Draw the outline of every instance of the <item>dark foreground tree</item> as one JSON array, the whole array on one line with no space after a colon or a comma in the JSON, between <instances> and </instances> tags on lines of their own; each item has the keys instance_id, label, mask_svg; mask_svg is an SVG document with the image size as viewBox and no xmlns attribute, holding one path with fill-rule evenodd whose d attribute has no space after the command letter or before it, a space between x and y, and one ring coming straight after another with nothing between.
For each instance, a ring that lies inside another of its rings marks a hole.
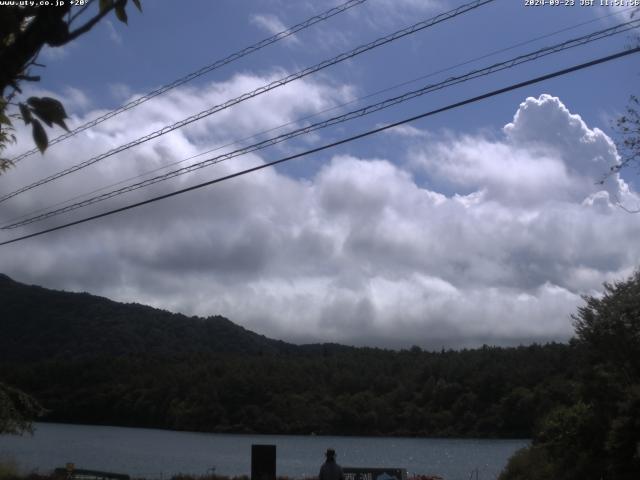
<instances>
[{"instance_id":1,"label":"dark foreground tree","mask_svg":"<svg viewBox=\"0 0 640 480\"><path fill-rule=\"evenodd\" d=\"M599 480L637 480L640 476L640 270L627 280L614 284L605 284L603 297L585 297L586 303L573 318L576 332L572 345L582 360L578 389L580 398L573 406L556 408L545 419L534 435L532 445L514 456L501 476L501 480L531 480L541 478Z\"/></svg>"},{"instance_id":2,"label":"dark foreground tree","mask_svg":"<svg viewBox=\"0 0 640 480\"><path fill-rule=\"evenodd\" d=\"M17 389L0 382L0 434L20 434L32 431L32 422L44 413L43 409L37 401L32 397Z\"/></svg>"}]
</instances>

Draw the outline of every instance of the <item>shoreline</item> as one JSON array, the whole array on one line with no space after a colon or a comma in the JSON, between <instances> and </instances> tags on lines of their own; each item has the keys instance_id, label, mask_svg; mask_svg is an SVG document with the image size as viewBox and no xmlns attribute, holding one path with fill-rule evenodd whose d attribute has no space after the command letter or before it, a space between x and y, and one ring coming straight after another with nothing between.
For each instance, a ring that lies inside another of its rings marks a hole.
<instances>
[{"instance_id":1,"label":"shoreline","mask_svg":"<svg viewBox=\"0 0 640 480\"><path fill-rule=\"evenodd\" d=\"M313 437L322 438L335 437L349 439L374 439L387 438L391 439L450 440L487 441L506 441L504 442L517 441L530 442L531 438L521 437L508 437L488 436L484 437L470 436L426 436L406 434L391 434L382 433L373 435L359 434L309 433L305 434L289 433L268 433L243 431L216 431L194 430L183 430L160 427L125 425L102 424L88 423L80 423L64 421L50 421L41 420L33 423L35 433L39 424L54 425L63 426L68 425L81 427L146 430L164 432L192 434L236 436L248 437L252 436L275 437Z\"/></svg>"}]
</instances>

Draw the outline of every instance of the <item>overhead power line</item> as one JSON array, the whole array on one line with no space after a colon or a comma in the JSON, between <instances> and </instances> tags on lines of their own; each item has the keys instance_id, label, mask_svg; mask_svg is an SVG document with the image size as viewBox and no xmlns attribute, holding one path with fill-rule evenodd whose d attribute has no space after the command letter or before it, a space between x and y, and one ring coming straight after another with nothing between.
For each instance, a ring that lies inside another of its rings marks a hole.
<instances>
[{"instance_id":1,"label":"overhead power line","mask_svg":"<svg viewBox=\"0 0 640 480\"><path fill-rule=\"evenodd\" d=\"M249 153L331 126L335 125L385 109L426 94L477 78L485 76L529 62L537 60L543 57L631 30L640 26L640 20L635 20L569 40L557 45L544 48L458 76L449 78L441 82L429 85L335 117L303 127L291 131L236 150L213 157L191 165L184 167L117 189L56 209L18 221L4 225L0 229L5 230L16 228L69 212L182 175Z\"/></svg>"},{"instance_id":2,"label":"overhead power line","mask_svg":"<svg viewBox=\"0 0 640 480\"><path fill-rule=\"evenodd\" d=\"M151 133L101 154L0 197L1 203L17 195L65 176L87 167L111 156L156 138L244 101L341 62L378 47L458 16L495 0L476 0L426 20L420 22L342 54L265 85L219 105L215 106Z\"/></svg>"},{"instance_id":3,"label":"overhead power line","mask_svg":"<svg viewBox=\"0 0 640 480\"><path fill-rule=\"evenodd\" d=\"M350 0L306 20L260 41L252 45L227 56L160 87L142 96L137 98L114 110L110 111L63 134L49 141L49 147L61 142L135 107L149 100L232 62L297 33L318 23L326 20L351 8L367 1L368 0ZM34 148L15 157L11 160L14 164L38 152L38 148Z\"/></svg>"},{"instance_id":4,"label":"overhead power line","mask_svg":"<svg viewBox=\"0 0 640 480\"><path fill-rule=\"evenodd\" d=\"M221 177L139 202L57 226L5 241L0 242L0 246L10 244L84 223L149 204L241 176L269 167L325 150L363 138L397 127L401 125L480 101L505 93L547 80L588 68L640 52L640 47L636 47L557 71L528 80L514 84L477 96L383 126L337 141L296 154Z\"/></svg>"},{"instance_id":5,"label":"overhead power line","mask_svg":"<svg viewBox=\"0 0 640 480\"><path fill-rule=\"evenodd\" d=\"M4 226L8 227L10 223L31 217L56 207L62 206L116 186L124 184L129 181L135 180L203 156L241 143L304 121L345 107L379 95L455 69L529 44L593 23L602 21L604 19L619 15L621 13L617 11L597 17L553 31L543 35L526 40L438 70L392 85L356 98L321 110L250 135L212 148L194 155L175 161L98 188L72 197L43 208L39 208L28 213L19 215L7 221ZM620 12L634 9L636 7L630 7Z\"/></svg>"},{"instance_id":6,"label":"overhead power line","mask_svg":"<svg viewBox=\"0 0 640 480\"><path fill-rule=\"evenodd\" d=\"M392 85L345 102L334 105L321 110L250 135L239 139L233 140L225 144L218 145L205 151L190 156L135 175L72 197L49 206L39 208L12 218L6 221L5 227L14 222L29 218L57 207L69 204L74 201L82 199L133 180L143 178L149 175L212 153L228 147L239 145L245 141L258 138L264 135L321 115L325 113L331 112L379 95L417 82L493 56L560 34L617 15L621 12L616 11L608 14L562 28L537 37L531 38L468 60ZM630 7L622 12L636 8Z\"/></svg>"}]
</instances>

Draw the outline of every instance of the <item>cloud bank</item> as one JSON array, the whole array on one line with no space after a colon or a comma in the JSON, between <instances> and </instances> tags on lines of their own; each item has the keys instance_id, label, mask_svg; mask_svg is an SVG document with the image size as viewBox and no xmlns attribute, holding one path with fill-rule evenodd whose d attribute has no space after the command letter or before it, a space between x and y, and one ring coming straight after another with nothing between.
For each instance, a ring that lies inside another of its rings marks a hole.
<instances>
[{"instance_id":1,"label":"cloud bank","mask_svg":"<svg viewBox=\"0 0 640 480\"><path fill-rule=\"evenodd\" d=\"M614 144L601 130L591 128L553 95L523 100L510 123L492 137L462 133L422 134L415 127L387 137L398 145L394 159L336 154L304 178L269 169L104 220L0 249L1 270L18 280L54 288L85 290L123 301L135 301L189 314L206 315L221 314L254 331L295 342L335 341L348 344L405 347L415 344L430 348L519 343L567 339L572 333L570 315L581 302L581 295L597 293L603 280L621 279L633 271L640 257L640 223L614 205L617 200L637 201L637 195L616 175L598 187L594 182L618 160ZM15 199L3 209L4 218L66 198L81 187L88 190L199 152L208 147L318 111L350 98L350 89L304 80L136 149L72 178ZM116 122L109 122L52 150L50 158L25 161L0 181L2 190L12 189L89 155L112 147L162 124L269 81L246 73L199 90L181 89L145 105ZM177 188L263 162L260 156L253 154L180 179L171 186ZM157 185L138 198L165 192L167 185Z\"/></svg>"}]
</instances>

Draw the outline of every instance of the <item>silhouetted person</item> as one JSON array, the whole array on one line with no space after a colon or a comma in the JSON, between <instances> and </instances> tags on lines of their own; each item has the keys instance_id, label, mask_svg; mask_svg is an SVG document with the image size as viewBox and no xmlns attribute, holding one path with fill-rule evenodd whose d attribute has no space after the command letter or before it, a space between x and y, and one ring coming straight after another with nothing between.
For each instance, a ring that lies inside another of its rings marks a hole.
<instances>
[{"instance_id":1,"label":"silhouetted person","mask_svg":"<svg viewBox=\"0 0 640 480\"><path fill-rule=\"evenodd\" d=\"M343 471L341 467L336 462L336 453L334 449L328 448L325 454L326 460L321 467L319 475L319 480L344 480Z\"/></svg>"}]
</instances>

